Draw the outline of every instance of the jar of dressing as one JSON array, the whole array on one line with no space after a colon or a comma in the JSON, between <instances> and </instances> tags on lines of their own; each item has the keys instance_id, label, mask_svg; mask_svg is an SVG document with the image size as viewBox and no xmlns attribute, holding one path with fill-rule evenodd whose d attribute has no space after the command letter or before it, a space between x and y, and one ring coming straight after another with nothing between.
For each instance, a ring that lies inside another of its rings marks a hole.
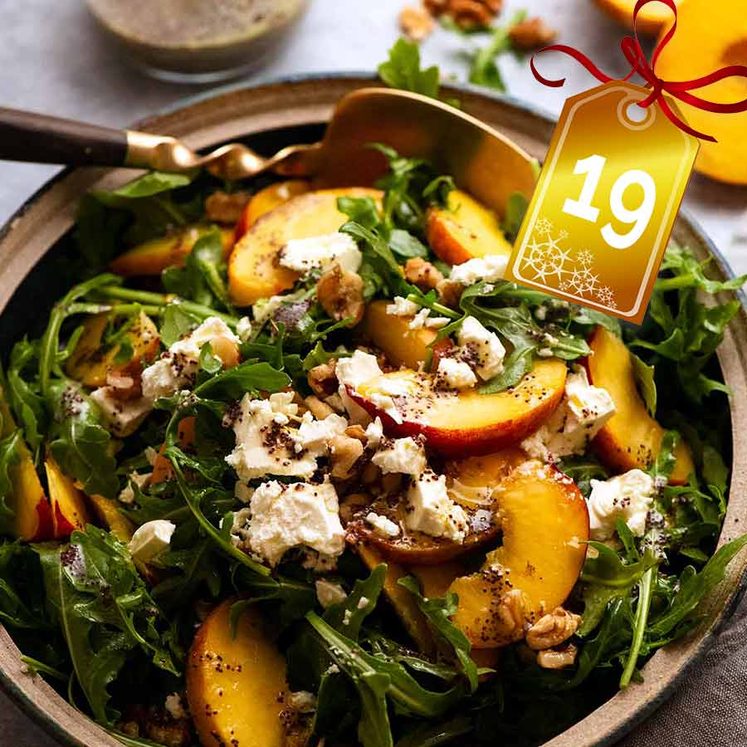
<instances>
[{"instance_id":1,"label":"jar of dressing","mask_svg":"<svg viewBox=\"0 0 747 747\"><path fill-rule=\"evenodd\" d=\"M87 0L89 9L105 33L114 39L129 59L156 77L174 81L204 83L235 77L253 68L276 46L307 5L307 0Z\"/></svg>"}]
</instances>

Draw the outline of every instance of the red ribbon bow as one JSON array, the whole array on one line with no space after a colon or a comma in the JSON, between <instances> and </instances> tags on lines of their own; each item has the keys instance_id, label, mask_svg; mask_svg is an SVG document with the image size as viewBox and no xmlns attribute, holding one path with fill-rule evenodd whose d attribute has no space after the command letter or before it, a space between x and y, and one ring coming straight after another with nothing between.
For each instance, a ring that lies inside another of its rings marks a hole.
<instances>
[{"instance_id":1,"label":"red ribbon bow","mask_svg":"<svg viewBox=\"0 0 747 747\"><path fill-rule=\"evenodd\" d=\"M628 80L637 72L653 90L638 105L645 108L657 102L664 113L674 124L687 133L701 139L716 142L714 137L695 130L686 123L671 107L664 95L666 93L685 103L704 110L720 113L733 113L747 111L747 99L731 103L717 103L695 95L691 91L733 76L747 77L747 65L730 65L699 78L688 81L666 81L656 76L655 69L658 57L674 35L677 27L677 7L674 0L637 0L633 13L634 35L624 37L620 45L623 53L631 66L630 72L623 79L615 79L600 70L585 54L570 46L559 44L547 46L538 52L555 51L566 54L573 58L600 81L604 83L616 80ZM641 9L650 2L662 2L674 13L674 24L657 45L649 62L640 44L637 27L637 18ZM532 57L530 66L535 78L546 86L562 87L566 79L547 79L539 73Z\"/></svg>"}]
</instances>

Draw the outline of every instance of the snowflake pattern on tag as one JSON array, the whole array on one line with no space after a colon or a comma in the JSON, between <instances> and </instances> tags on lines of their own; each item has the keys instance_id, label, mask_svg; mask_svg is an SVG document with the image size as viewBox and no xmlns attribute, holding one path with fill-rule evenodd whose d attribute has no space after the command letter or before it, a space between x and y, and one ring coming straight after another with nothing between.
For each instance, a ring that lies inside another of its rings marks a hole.
<instances>
[{"instance_id":1,"label":"snowflake pattern on tag","mask_svg":"<svg viewBox=\"0 0 747 747\"><path fill-rule=\"evenodd\" d=\"M568 232L562 229L555 231L552 221L542 216L536 222L521 263L521 267L526 276L545 285L555 286L560 290L577 297L596 301L610 309L617 308L614 291L608 286L600 283L599 275L594 270L595 258L594 253L588 249L575 250L561 245L568 237Z\"/></svg>"}]
</instances>

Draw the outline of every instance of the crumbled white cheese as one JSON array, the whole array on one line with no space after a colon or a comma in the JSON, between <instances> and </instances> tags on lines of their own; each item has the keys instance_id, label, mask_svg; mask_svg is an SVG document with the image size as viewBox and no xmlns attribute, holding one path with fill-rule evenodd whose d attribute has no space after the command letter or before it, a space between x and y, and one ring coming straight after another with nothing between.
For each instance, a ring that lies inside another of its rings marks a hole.
<instances>
[{"instance_id":1,"label":"crumbled white cheese","mask_svg":"<svg viewBox=\"0 0 747 747\"><path fill-rule=\"evenodd\" d=\"M362 255L353 238L346 234L338 232L300 239L291 239L281 250L279 256L279 262L282 266L300 273L304 274L317 269L323 269L335 262L344 270L355 273L359 270L362 260Z\"/></svg>"},{"instance_id":2,"label":"crumbled white cheese","mask_svg":"<svg viewBox=\"0 0 747 747\"><path fill-rule=\"evenodd\" d=\"M136 529L128 545L129 552L135 560L145 563L150 562L163 552L167 550L170 545L171 539L176 527L172 521L158 519L147 522Z\"/></svg>"},{"instance_id":3,"label":"crumbled white cheese","mask_svg":"<svg viewBox=\"0 0 747 747\"><path fill-rule=\"evenodd\" d=\"M288 296L276 295L264 299L260 299L253 305L252 310L254 322L258 325L262 325L266 321L273 316L278 309L288 300Z\"/></svg>"},{"instance_id":4,"label":"crumbled white cheese","mask_svg":"<svg viewBox=\"0 0 747 747\"><path fill-rule=\"evenodd\" d=\"M132 504L135 500L135 487L142 489L150 479L152 474L151 472L141 474L133 472L128 475L128 480L127 484L119 494L118 499L121 502L125 504Z\"/></svg>"},{"instance_id":5,"label":"crumbled white cheese","mask_svg":"<svg viewBox=\"0 0 747 747\"><path fill-rule=\"evenodd\" d=\"M603 541L611 539L616 533L615 524L618 519L622 519L630 529L634 536L640 537L645 533L647 516L652 506L656 490L654 480L651 476L639 469L634 469L604 481L591 479L591 493L588 500L591 536L593 540Z\"/></svg>"},{"instance_id":6,"label":"crumbled white cheese","mask_svg":"<svg viewBox=\"0 0 747 747\"><path fill-rule=\"evenodd\" d=\"M468 530L468 518L464 509L449 498L446 485L445 475L437 475L429 470L411 482L407 495L409 510L406 514L405 523L408 528L414 531L420 531L433 537L445 537L456 542L463 542Z\"/></svg>"},{"instance_id":7,"label":"crumbled white cheese","mask_svg":"<svg viewBox=\"0 0 747 747\"><path fill-rule=\"evenodd\" d=\"M246 316L239 318L236 328L236 332L239 338L242 342L246 342L251 336L253 331L251 319Z\"/></svg>"},{"instance_id":8,"label":"crumbled white cheese","mask_svg":"<svg viewBox=\"0 0 747 747\"><path fill-rule=\"evenodd\" d=\"M442 357L439 362L436 374L438 382L449 388L460 390L471 388L477 383L477 379L471 368L466 362L450 357Z\"/></svg>"},{"instance_id":9,"label":"crumbled white cheese","mask_svg":"<svg viewBox=\"0 0 747 747\"><path fill-rule=\"evenodd\" d=\"M108 423L112 432L117 436L124 437L133 433L152 409L152 401L144 397L139 397L134 399L124 400L118 397L118 390L111 386L103 386L91 392L90 397Z\"/></svg>"},{"instance_id":10,"label":"crumbled white cheese","mask_svg":"<svg viewBox=\"0 0 747 747\"><path fill-rule=\"evenodd\" d=\"M401 296L395 296L392 303L388 304L386 308L387 315L400 316L413 316L417 314L419 309L419 305Z\"/></svg>"},{"instance_id":11,"label":"crumbled white cheese","mask_svg":"<svg viewBox=\"0 0 747 747\"><path fill-rule=\"evenodd\" d=\"M384 412L396 423L402 423L402 415L394 402L394 398L415 396L422 386L422 382L408 377L389 377L383 376L378 381L376 387L367 390L366 397L377 409Z\"/></svg>"},{"instance_id":12,"label":"crumbled white cheese","mask_svg":"<svg viewBox=\"0 0 747 747\"><path fill-rule=\"evenodd\" d=\"M367 438L367 448L376 448L380 445L383 438L383 425L380 418L376 417L365 429L365 434Z\"/></svg>"},{"instance_id":13,"label":"crumbled white cheese","mask_svg":"<svg viewBox=\"0 0 747 747\"><path fill-rule=\"evenodd\" d=\"M357 609L361 610L366 608L369 604L370 600L366 597L362 595L357 604Z\"/></svg>"},{"instance_id":14,"label":"crumbled white cheese","mask_svg":"<svg viewBox=\"0 0 747 747\"><path fill-rule=\"evenodd\" d=\"M181 696L177 693L172 693L165 698L165 709L170 716L175 720L182 720L188 718L188 714L184 707Z\"/></svg>"},{"instance_id":15,"label":"crumbled white cheese","mask_svg":"<svg viewBox=\"0 0 747 747\"><path fill-rule=\"evenodd\" d=\"M326 557L336 557L343 553L345 545L345 534L340 520L338 497L334 486L328 482L317 484L303 483L284 484L273 480L260 485L251 497L248 519L245 508L240 511L242 524L235 520L232 533L237 544L262 558L273 567L280 561L287 550L297 547L307 547Z\"/></svg>"},{"instance_id":16,"label":"crumbled white cheese","mask_svg":"<svg viewBox=\"0 0 747 747\"><path fill-rule=\"evenodd\" d=\"M345 610L342 622L345 626L349 625L351 621L352 617L352 611L348 609L346 610Z\"/></svg>"},{"instance_id":17,"label":"crumbled white cheese","mask_svg":"<svg viewBox=\"0 0 747 747\"><path fill-rule=\"evenodd\" d=\"M328 573L334 571L337 565L337 557L320 553L314 550L306 549L303 555L302 568L318 573Z\"/></svg>"},{"instance_id":18,"label":"crumbled white cheese","mask_svg":"<svg viewBox=\"0 0 747 747\"><path fill-rule=\"evenodd\" d=\"M483 380L488 381L503 371L503 361L506 351L496 334L486 329L475 317L467 316L457 333L457 340L462 350L462 354L469 357L474 356L475 362L474 368L476 372Z\"/></svg>"},{"instance_id":19,"label":"crumbled white cheese","mask_svg":"<svg viewBox=\"0 0 747 747\"><path fill-rule=\"evenodd\" d=\"M447 325L451 321L445 317L430 317L430 310L426 308L423 308L417 312L413 318L408 324L408 328L411 330L416 330L422 328L426 328L439 329Z\"/></svg>"},{"instance_id":20,"label":"crumbled white cheese","mask_svg":"<svg viewBox=\"0 0 747 747\"><path fill-rule=\"evenodd\" d=\"M309 450L319 455L326 453L329 443L335 436L343 434L348 426L348 421L341 416L333 413L321 420L316 420L310 412L306 412L303 417L296 436L295 441L301 449Z\"/></svg>"},{"instance_id":21,"label":"crumbled white cheese","mask_svg":"<svg viewBox=\"0 0 747 747\"><path fill-rule=\"evenodd\" d=\"M326 609L334 604L344 602L347 597L347 594L341 585L324 579L317 579L315 583L316 596L321 606Z\"/></svg>"},{"instance_id":22,"label":"crumbled white cheese","mask_svg":"<svg viewBox=\"0 0 747 747\"><path fill-rule=\"evenodd\" d=\"M474 258L453 267L449 279L466 286L482 281L492 282L503 278L508 264L508 255L487 255L479 258Z\"/></svg>"},{"instance_id":23,"label":"crumbled white cheese","mask_svg":"<svg viewBox=\"0 0 747 747\"><path fill-rule=\"evenodd\" d=\"M375 531L382 536L392 538L399 536L401 531L399 525L390 519L374 512L369 512L365 517L365 521L374 528Z\"/></svg>"},{"instance_id":24,"label":"crumbled white cheese","mask_svg":"<svg viewBox=\"0 0 747 747\"><path fill-rule=\"evenodd\" d=\"M391 473L399 473L417 476L423 473L427 466L426 454L423 446L411 437L404 437L385 442L384 446L372 456L372 461L384 474Z\"/></svg>"},{"instance_id":25,"label":"crumbled white cheese","mask_svg":"<svg viewBox=\"0 0 747 747\"><path fill-rule=\"evenodd\" d=\"M280 392L271 395L268 399L256 399L246 393L240 403L239 415L232 424L237 444L232 452L225 459L236 471L242 482L267 475L309 477L316 471L318 454L308 450L296 451L296 429L288 427L290 420L297 417L298 407L293 401L293 392Z\"/></svg>"},{"instance_id":26,"label":"crumbled white cheese","mask_svg":"<svg viewBox=\"0 0 747 747\"><path fill-rule=\"evenodd\" d=\"M338 359L335 370L339 383L338 394L345 409L352 421L356 423L367 423L370 419L365 410L352 400L347 391L348 387L354 390L359 386L383 374L375 356L357 349L352 356Z\"/></svg>"},{"instance_id":27,"label":"crumbled white cheese","mask_svg":"<svg viewBox=\"0 0 747 747\"><path fill-rule=\"evenodd\" d=\"M548 420L534 433L522 442L521 446L529 455L547 462L557 461L561 457L584 454L589 443L615 412L615 405L607 390L590 384L584 367L578 366L566 378L564 397L561 403Z\"/></svg>"},{"instance_id":28,"label":"crumbled white cheese","mask_svg":"<svg viewBox=\"0 0 747 747\"><path fill-rule=\"evenodd\" d=\"M198 369L201 350L207 343L211 344L213 354L225 364L228 361L223 360L224 350L231 346L237 346L240 340L221 318L209 317L184 338L173 343L159 359L142 371L141 382L143 399L152 403L158 398L171 396L191 383Z\"/></svg>"}]
</instances>

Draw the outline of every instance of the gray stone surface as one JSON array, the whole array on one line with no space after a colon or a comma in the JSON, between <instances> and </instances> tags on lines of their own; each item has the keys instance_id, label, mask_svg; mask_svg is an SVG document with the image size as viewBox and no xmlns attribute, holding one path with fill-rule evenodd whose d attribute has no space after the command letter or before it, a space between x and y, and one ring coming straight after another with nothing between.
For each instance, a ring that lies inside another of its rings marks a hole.
<instances>
[{"instance_id":1,"label":"gray stone surface","mask_svg":"<svg viewBox=\"0 0 747 747\"><path fill-rule=\"evenodd\" d=\"M0 0L0 105L32 109L121 127L200 89L150 80L125 66L107 42L100 38L81 0ZM747 744L747 727L737 724L732 716L743 708L739 698L747 675L747 653L745 649L745 605L710 655L696 667L671 701L624 744L629 745L698 745ZM406 0L311 0L311 7L284 48L245 82L302 72L373 70L397 35L396 14ZM542 15L561 32L562 39L581 48L613 75L625 71L618 47L620 29L598 13L589 0L507 0L508 11L522 7ZM747 189L729 188L695 176L688 189L686 203L739 273L747 271ZM505 58L501 66L511 94L534 102L557 114L566 96L589 86L593 80L569 62L558 59L543 61L543 70L568 75L568 84L563 90L551 90L538 85L524 64ZM0 222L4 221L55 169L42 166L7 163L0 165ZM0 744L18 747L53 747L53 743L0 694ZM460 56L465 41L440 31L424 44L423 57L462 80L465 68Z\"/></svg>"}]
</instances>

